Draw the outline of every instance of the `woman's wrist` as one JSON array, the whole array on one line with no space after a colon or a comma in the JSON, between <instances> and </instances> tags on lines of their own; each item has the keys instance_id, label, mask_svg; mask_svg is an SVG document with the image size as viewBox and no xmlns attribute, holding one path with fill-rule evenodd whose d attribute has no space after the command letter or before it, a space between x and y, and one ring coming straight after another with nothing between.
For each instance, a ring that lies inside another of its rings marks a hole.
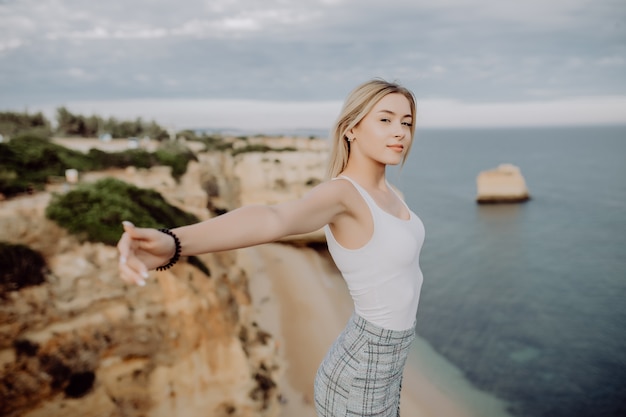
<instances>
[{"instance_id":1,"label":"woman's wrist","mask_svg":"<svg viewBox=\"0 0 626 417\"><path fill-rule=\"evenodd\" d=\"M181 252L181 244L179 239L177 235L173 233L170 229L164 228L157 230L172 237L174 244L174 253L170 259L167 263L156 268L157 271L161 271L166 270L170 268L177 263L180 258Z\"/></svg>"}]
</instances>

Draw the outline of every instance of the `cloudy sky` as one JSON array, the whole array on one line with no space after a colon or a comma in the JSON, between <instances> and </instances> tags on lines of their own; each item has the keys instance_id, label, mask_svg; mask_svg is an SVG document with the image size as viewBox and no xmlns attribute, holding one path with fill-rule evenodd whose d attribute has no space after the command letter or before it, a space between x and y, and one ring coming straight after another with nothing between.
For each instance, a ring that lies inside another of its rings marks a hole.
<instances>
[{"instance_id":1,"label":"cloudy sky","mask_svg":"<svg viewBox=\"0 0 626 417\"><path fill-rule=\"evenodd\" d=\"M414 91L419 101L420 123L424 127L626 123L626 2L622 0L165 0L0 0L0 110L43 110L52 115L56 107L64 105L77 112L126 117L140 116L180 127L238 127L246 129L327 128L332 122L346 94L358 83L376 77L399 81Z\"/></svg>"}]
</instances>

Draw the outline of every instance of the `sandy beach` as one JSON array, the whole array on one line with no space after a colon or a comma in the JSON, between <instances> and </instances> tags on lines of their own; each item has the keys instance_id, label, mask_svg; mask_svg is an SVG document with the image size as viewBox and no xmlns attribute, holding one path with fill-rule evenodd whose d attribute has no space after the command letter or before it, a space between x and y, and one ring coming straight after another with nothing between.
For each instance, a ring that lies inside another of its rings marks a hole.
<instances>
[{"instance_id":1,"label":"sandy beach","mask_svg":"<svg viewBox=\"0 0 626 417\"><path fill-rule=\"evenodd\" d=\"M352 304L345 283L329 257L311 249L296 248L282 244L269 244L239 251L239 261L249 275L250 291L259 325L274 334L284 371L279 383L284 404L282 417L316 417L313 402L313 382L317 368L330 345L343 328L352 311ZM410 357L405 372L401 402L402 416L431 417L471 417L470 413L419 372L416 361Z\"/></svg>"}]
</instances>

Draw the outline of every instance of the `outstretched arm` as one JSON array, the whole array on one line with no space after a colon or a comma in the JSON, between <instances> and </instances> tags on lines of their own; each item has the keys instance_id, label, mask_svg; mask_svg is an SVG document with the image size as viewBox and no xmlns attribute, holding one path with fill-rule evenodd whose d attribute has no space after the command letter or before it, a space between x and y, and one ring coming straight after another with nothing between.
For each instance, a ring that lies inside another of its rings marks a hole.
<instances>
[{"instance_id":1,"label":"outstretched arm","mask_svg":"<svg viewBox=\"0 0 626 417\"><path fill-rule=\"evenodd\" d=\"M206 221L178 228L172 230L180 239L183 256L241 248L274 241L286 236L315 231L346 211L344 186L343 181L330 181L319 185L300 199L270 206L256 205L245 206ZM125 231L117 246L120 254L120 272L124 281L142 284L148 271L166 263L174 253L174 242L171 237L153 229L137 228L125 221L124 227Z\"/></svg>"}]
</instances>

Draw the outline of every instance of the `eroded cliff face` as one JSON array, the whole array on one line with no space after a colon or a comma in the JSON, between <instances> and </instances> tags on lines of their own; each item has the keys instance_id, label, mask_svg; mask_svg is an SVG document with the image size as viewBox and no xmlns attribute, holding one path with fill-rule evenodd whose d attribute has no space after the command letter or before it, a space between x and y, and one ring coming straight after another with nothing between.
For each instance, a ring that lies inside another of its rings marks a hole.
<instances>
[{"instance_id":1,"label":"eroded cliff face","mask_svg":"<svg viewBox=\"0 0 626 417\"><path fill-rule=\"evenodd\" d=\"M102 244L83 243L44 217L44 211L50 197L49 192L0 202L0 240L27 245L43 254L50 268L44 284L8 293L0 305L0 414L8 416L46 417L63 416L217 416L277 416L280 406L275 381L282 370L278 364L274 339L254 323L248 289L248 278L238 264L236 251L200 256L210 270L210 277L187 263L181 263L168 271L154 272L146 287L127 286L118 278L116 249ZM323 149L275 154L243 154L234 158L224 153L201 154L199 162L191 163L187 174L177 184L166 169L137 170L132 169L82 174L81 181L94 181L104 176L114 176L142 187L156 188L172 203L204 219L212 216L210 208L218 212L232 209L242 204L274 202L301 194L320 180L325 157ZM302 170L303 159L312 166Z\"/></svg>"}]
</instances>

